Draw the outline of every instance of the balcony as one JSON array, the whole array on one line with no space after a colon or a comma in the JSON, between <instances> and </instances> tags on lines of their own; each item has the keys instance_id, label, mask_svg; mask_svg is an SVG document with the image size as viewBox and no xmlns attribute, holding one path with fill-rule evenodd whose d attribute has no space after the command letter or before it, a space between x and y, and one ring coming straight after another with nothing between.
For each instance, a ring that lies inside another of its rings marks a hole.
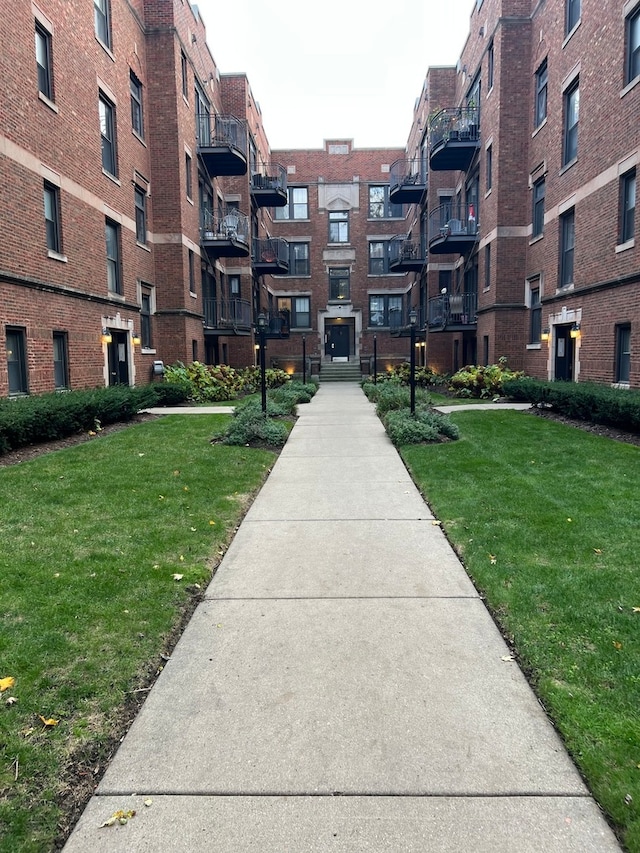
<instances>
[{"instance_id":1,"label":"balcony","mask_svg":"<svg viewBox=\"0 0 640 853\"><path fill-rule=\"evenodd\" d=\"M258 207L285 207L288 201L287 186L287 174L285 168L278 164L264 164L259 171L252 174L251 181L251 195Z\"/></svg>"},{"instance_id":2,"label":"balcony","mask_svg":"<svg viewBox=\"0 0 640 853\"><path fill-rule=\"evenodd\" d=\"M443 109L432 118L429 125L430 168L437 171L450 170L467 171L474 157L480 146L479 117L478 109L474 107Z\"/></svg>"},{"instance_id":3,"label":"balcony","mask_svg":"<svg viewBox=\"0 0 640 853\"><path fill-rule=\"evenodd\" d=\"M428 227L428 244L429 252L435 254L464 254L472 248L478 239L479 231L476 216L476 205L471 203L449 202L438 207L430 213Z\"/></svg>"},{"instance_id":4,"label":"balcony","mask_svg":"<svg viewBox=\"0 0 640 853\"><path fill-rule=\"evenodd\" d=\"M201 114L197 116L198 152L205 165L210 176L220 176L243 175L247 174L247 131L246 122L231 116Z\"/></svg>"},{"instance_id":5,"label":"balcony","mask_svg":"<svg viewBox=\"0 0 640 853\"><path fill-rule=\"evenodd\" d=\"M419 241L406 238L403 234L392 238L389 242L389 269L391 273L402 272L420 272L425 264L425 253Z\"/></svg>"},{"instance_id":6,"label":"balcony","mask_svg":"<svg viewBox=\"0 0 640 853\"><path fill-rule=\"evenodd\" d=\"M289 270L289 246L286 240L282 238L270 238L262 239L254 238L253 243L253 250L252 263L254 274L257 276L268 274L277 275L286 275Z\"/></svg>"},{"instance_id":7,"label":"balcony","mask_svg":"<svg viewBox=\"0 0 640 853\"><path fill-rule=\"evenodd\" d=\"M221 213L217 213L207 210L201 211L201 245L211 259L226 257L246 258L250 256L249 218L234 208L227 208Z\"/></svg>"},{"instance_id":8,"label":"balcony","mask_svg":"<svg viewBox=\"0 0 640 853\"><path fill-rule=\"evenodd\" d=\"M419 203L427 187L427 170L424 162L419 159L399 159L390 166L389 201L394 204L404 204Z\"/></svg>"},{"instance_id":9,"label":"balcony","mask_svg":"<svg viewBox=\"0 0 640 853\"><path fill-rule=\"evenodd\" d=\"M477 298L477 292L466 292L453 294L445 293L428 301L428 326L430 331L463 331L476 326Z\"/></svg>"},{"instance_id":10,"label":"balcony","mask_svg":"<svg viewBox=\"0 0 640 853\"><path fill-rule=\"evenodd\" d=\"M204 328L205 336L228 335L248 335L251 331L251 305L249 301L240 299L224 299L213 297L203 297L204 317Z\"/></svg>"},{"instance_id":11,"label":"balcony","mask_svg":"<svg viewBox=\"0 0 640 853\"><path fill-rule=\"evenodd\" d=\"M401 309L393 309L389 311L389 326L391 335L395 337L405 337L410 336L411 330L410 328L409 307L406 306ZM416 308L417 317L415 327L416 332L422 330L425 326L423 309Z\"/></svg>"}]
</instances>

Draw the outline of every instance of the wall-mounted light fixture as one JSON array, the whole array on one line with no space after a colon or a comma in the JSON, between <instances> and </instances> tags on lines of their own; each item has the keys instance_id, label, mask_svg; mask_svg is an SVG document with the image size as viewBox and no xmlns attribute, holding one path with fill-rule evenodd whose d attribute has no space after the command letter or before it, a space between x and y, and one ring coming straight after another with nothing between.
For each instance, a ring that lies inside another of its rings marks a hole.
<instances>
[{"instance_id":1,"label":"wall-mounted light fixture","mask_svg":"<svg viewBox=\"0 0 640 853\"><path fill-rule=\"evenodd\" d=\"M541 341L546 342L550 341L550 329L547 327L541 331L540 337Z\"/></svg>"},{"instance_id":2,"label":"wall-mounted light fixture","mask_svg":"<svg viewBox=\"0 0 640 853\"><path fill-rule=\"evenodd\" d=\"M581 338L581 327L579 323L574 323L570 330L570 338L577 339Z\"/></svg>"},{"instance_id":3,"label":"wall-mounted light fixture","mask_svg":"<svg viewBox=\"0 0 640 853\"><path fill-rule=\"evenodd\" d=\"M104 344L110 344L112 341L112 337L111 333L109 329L105 327L103 327L101 335L101 342Z\"/></svg>"},{"instance_id":4,"label":"wall-mounted light fixture","mask_svg":"<svg viewBox=\"0 0 640 853\"><path fill-rule=\"evenodd\" d=\"M141 343L141 339L139 334L134 331L132 333L132 342L133 346L139 346Z\"/></svg>"}]
</instances>

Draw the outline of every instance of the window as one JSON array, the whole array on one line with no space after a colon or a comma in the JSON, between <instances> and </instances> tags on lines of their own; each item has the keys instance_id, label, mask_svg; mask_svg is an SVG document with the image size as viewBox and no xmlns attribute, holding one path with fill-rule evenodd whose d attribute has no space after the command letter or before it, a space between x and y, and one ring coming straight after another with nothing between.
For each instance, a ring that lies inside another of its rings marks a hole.
<instances>
[{"instance_id":1,"label":"window","mask_svg":"<svg viewBox=\"0 0 640 853\"><path fill-rule=\"evenodd\" d=\"M185 164L186 186L186 192L187 198L191 199L193 197L192 193L193 189L192 172L192 159L190 155L185 152Z\"/></svg>"},{"instance_id":2,"label":"window","mask_svg":"<svg viewBox=\"0 0 640 853\"><path fill-rule=\"evenodd\" d=\"M486 290L490 289L491 281L491 244L489 243L485 246L484 269L484 289Z\"/></svg>"},{"instance_id":3,"label":"window","mask_svg":"<svg viewBox=\"0 0 640 853\"><path fill-rule=\"evenodd\" d=\"M192 361L197 363L198 359L198 342L196 339L192 339Z\"/></svg>"},{"instance_id":4,"label":"window","mask_svg":"<svg viewBox=\"0 0 640 853\"><path fill-rule=\"evenodd\" d=\"M389 241L369 241L369 275L385 275L389 273Z\"/></svg>"},{"instance_id":5,"label":"window","mask_svg":"<svg viewBox=\"0 0 640 853\"><path fill-rule=\"evenodd\" d=\"M494 62L495 64L494 46L493 39L488 48L488 54L487 58L488 62L487 77L487 82L489 91L493 87L494 83Z\"/></svg>"},{"instance_id":6,"label":"window","mask_svg":"<svg viewBox=\"0 0 640 853\"><path fill-rule=\"evenodd\" d=\"M310 296L298 296L296 297L277 298L277 303L278 313L285 312L289 315L289 324L290 328L302 328L306 329L311 327Z\"/></svg>"},{"instance_id":7,"label":"window","mask_svg":"<svg viewBox=\"0 0 640 853\"><path fill-rule=\"evenodd\" d=\"M541 339L541 333L542 309L539 278L530 284L530 298L529 302L530 314L529 339L530 343L540 343Z\"/></svg>"},{"instance_id":8,"label":"window","mask_svg":"<svg viewBox=\"0 0 640 853\"><path fill-rule=\"evenodd\" d=\"M626 243L634 238L635 222L636 188L636 172L635 168L620 177L620 226L619 243Z\"/></svg>"},{"instance_id":9,"label":"window","mask_svg":"<svg viewBox=\"0 0 640 853\"><path fill-rule=\"evenodd\" d=\"M54 97L53 92L52 63L52 40L51 33L46 30L40 23L36 21L35 28L35 46L38 80L38 89L45 97L52 101Z\"/></svg>"},{"instance_id":10,"label":"window","mask_svg":"<svg viewBox=\"0 0 640 853\"><path fill-rule=\"evenodd\" d=\"M196 294L195 283L195 273L194 256L194 252L189 249L188 252L188 264L189 286L190 293L194 295Z\"/></svg>"},{"instance_id":11,"label":"window","mask_svg":"<svg viewBox=\"0 0 640 853\"><path fill-rule=\"evenodd\" d=\"M392 325L398 326L398 323L393 324L390 318L392 314L399 312L398 317L402 311L402 303L403 297L400 295L369 295L369 327L388 327Z\"/></svg>"},{"instance_id":12,"label":"window","mask_svg":"<svg viewBox=\"0 0 640 853\"><path fill-rule=\"evenodd\" d=\"M6 350L8 373L8 379L9 395L28 394L25 337L25 330L20 328L6 327Z\"/></svg>"},{"instance_id":13,"label":"window","mask_svg":"<svg viewBox=\"0 0 640 853\"><path fill-rule=\"evenodd\" d=\"M54 376L54 386L56 390L65 389L69 387L68 369L68 349L67 334L64 332L53 332L53 354Z\"/></svg>"},{"instance_id":14,"label":"window","mask_svg":"<svg viewBox=\"0 0 640 853\"><path fill-rule=\"evenodd\" d=\"M141 349L152 349L151 319L152 309L152 294L150 290L142 289L141 296L140 321L141 325Z\"/></svg>"},{"instance_id":15,"label":"window","mask_svg":"<svg viewBox=\"0 0 640 853\"><path fill-rule=\"evenodd\" d=\"M329 268L329 299L335 301L349 300L350 296L350 270L347 268Z\"/></svg>"},{"instance_id":16,"label":"window","mask_svg":"<svg viewBox=\"0 0 640 853\"><path fill-rule=\"evenodd\" d=\"M616 355L615 378L615 382L628 384L630 380L631 332L630 324L616 326Z\"/></svg>"},{"instance_id":17,"label":"window","mask_svg":"<svg viewBox=\"0 0 640 853\"><path fill-rule=\"evenodd\" d=\"M117 177L116 143L115 128L115 106L100 92L99 99L99 111L102 152L102 166L105 172L110 174Z\"/></svg>"},{"instance_id":18,"label":"window","mask_svg":"<svg viewBox=\"0 0 640 853\"><path fill-rule=\"evenodd\" d=\"M640 75L640 6L639 4L626 20L626 58L625 83L629 83Z\"/></svg>"},{"instance_id":19,"label":"window","mask_svg":"<svg viewBox=\"0 0 640 853\"><path fill-rule=\"evenodd\" d=\"M539 127L547 116L547 96L548 74L547 60L545 59L536 72L535 79L535 127Z\"/></svg>"},{"instance_id":20,"label":"window","mask_svg":"<svg viewBox=\"0 0 640 853\"><path fill-rule=\"evenodd\" d=\"M188 71L187 58L184 52L185 51L181 51L181 72L182 94L184 98L188 100Z\"/></svg>"},{"instance_id":21,"label":"window","mask_svg":"<svg viewBox=\"0 0 640 853\"><path fill-rule=\"evenodd\" d=\"M578 148L579 97L579 82L577 79L565 93L564 98L564 129L563 152L563 165L567 165L577 158Z\"/></svg>"},{"instance_id":22,"label":"window","mask_svg":"<svg viewBox=\"0 0 640 853\"><path fill-rule=\"evenodd\" d=\"M349 242L349 215L348 211L329 211L329 243L344 243Z\"/></svg>"},{"instance_id":23,"label":"window","mask_svg":"<svg viewBox=\"0 0 640 853\"><path fill-rule=\"evenodd\" d=\"M46 181L44 183L44 213L46 229L46 241L48 250L55 253L60 254L62 250L60 231L60 219L59 188Z\"/></svg>"},{"instance_id":24,"label":"window","mask_svg":"<svg viewBox=\"0 0 640 853\"><path fill-rule=\"evenodd\" d=\"M229 278L229 291L231 296L236 298L240 297L241 291L241 281L240 276L236 275L230 275Z\"/></svg>"},{"instance_id":25,"label":"window","mask_svg":"<svg viewBox=\"0 0 640 853\"><path fill-rule=\"evenodd\" d=\"M275 218L278 220L298 219L308 219L308 187L288 187L288 202L286 206L275 209Z\"/></svg>"},{"instance_id":26,"label":"window","mask_svg":"<svg viewBox=\"0 0 640 853\"><path fill-rule=\"evenodd\" d=\"M111 47L110 23L110 11L109 4L110 0L94 0L94 20L95 34L102 43L108 47Z\"/></svg>"},{"instance_id":27,"label":"window","mask_svg":"<svg viewBox=\"0 0 640 853\"><path fill-rule=\"evenodd\" d=\"M310 275L309 251L309 243L303 242L289 242L289 276L306 276Z\"/></svg>"},{"instance_id":28,"label":"window","mask_svg":"<svg viewBox=\"0 0 640 853\"><path fill-rule=\"evenodd\" d=\"M401 218L403 215L403 209L402 205L389 203L389 185L377 185L375 186L369 186L369 207L368 216L373 219L388 218Z\"/></svg>"},{"instance_id":29,"label":"window","mask_svg":"<svg viewBox=\"0 0 640 853\"><path fill-rule=\"evenodd\" d=\"M545 196L546 190L546 184L544 177L534 183L533 188L532 237L542 236L544 229Z\"/></svg>"},{"instance_id":30,"label":"window","mask_svg":"<svg viewBox=\"0 0 640 853\"><path fill-rule=\"evenodd\" d=\"M579 22L581 14L581 0L566 0L566 34L569 34Z\"/></svg>"},{"instance_id":31,"label":"window","mask_svg":"<svg viewBox=\"0 0 640 853\"><path fill-rule=\"evenodd\" d=\"M136 241L144 245L147 241L146 208L146 191L138 186L134 186L134 193L135 214L136 232Z\"/></svg>"},{"instance_id":32,"label":"window","mask_svg":"<svg viewBox=\"0 0 640 853\"><path fill-rule=\"evenodd\" d=\"M144 139L143 109L142 94L142 85L132 71L130 71L131 114L132 126L133 131L141 138Z\"/></svg>"},{"instance_id":33,"label":"window","mask_svg":"<svg viewBox=\"0 0 640 853\"><path fill-rule=\"evenodd\" d=\"M105 226L106 240L107 276L108 289L110 293L122 294L122 282L120 256L120 226L107 218Z\"/></svg>"},{"instance_id":34,"label":"window","mask_svg":"<svg viewBox=\"0 0 640 853\"><path fill-rule=\"evenodd\" d=\"M560 217L560 270L559 287L565 287L573 283L574 277L574 259L575 237L575 209L572 208Z\"/></svg>"},{"instance_id":35,"label":"window","mask_svg":"<svg viewBox=\"0 0 640 853\"><path fill-rule=\"evenodd\" d=\"M489 145L486 150L486 192L490 191L492 187L492 145Z\"/></svg>"}]
</instances>

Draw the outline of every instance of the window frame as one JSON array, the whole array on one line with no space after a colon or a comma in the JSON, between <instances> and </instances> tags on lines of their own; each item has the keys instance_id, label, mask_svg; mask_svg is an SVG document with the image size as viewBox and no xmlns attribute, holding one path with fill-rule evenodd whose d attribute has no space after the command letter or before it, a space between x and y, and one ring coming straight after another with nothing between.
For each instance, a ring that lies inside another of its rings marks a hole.
<instances>
[{"instance_id":1,"label":"window frame","mask_svg":"<svg viewBox=\"0 0 640 853\"><path fill-rule=\"evenodd\" d=\"M629 84L640 76L640 2L630 13L625 20L625 85ZM635 41L631 42L633 37L635 37Z\"/></svg>"},{"instance_id":2,"label":"window frame","mask_svg":"<svg viewBox=\"0 0 640 853\"><path fill-rule=\"evenodd\" d=\"M492 245L491 242L488 242L485 247L484 258L484 290L486 291L490 290L491 284L491 249Z\"/></svg>"},{"instance_id":3,"label":"window frame","mask_svg":"<svg viewBox=\"0 0 640 853\"><path fill-rule=\"evenodd\" d=\"M8 397L23 396L29 394L28 383L27 354L26 341L26 328L7 325L5 329L5 350L8 378ZM10 345L15 347L15 351L9 349ZM14 339L11 345L10 338ZM15 358L10 357L15 354Z\"/></svg>"},{"instance_id":4,"label":"window frame","mask_svg":"<svg viewBox=\"0 0 640 853\"><path fill-rule=\"evenodd\" d=\"M559 269L558 289L563 289L572 286L574 282L575 237L575 208L573 207L560 215Z\"/></svg>"},{"instance_id":5,"label":"window frame","mask_svg":"<svg viewBox=\"0 0 640 853\"><path fill-rule=\"evenodd\" d=\"M529 283L529 310L530 314L529 327L529 344L541 344L542 318L541 286L540 279L537 279Z\"/></svg>"},{"instance_id":6,"label":"window frame","mask_svg":"<svg viewBox=\"0 0 640 853\"><path fill-rule=\"evenodd\" d=\"M153 312L153 290L142 285L140 297L140 323L141 345L141 350L149 350L153 348L152 324L151 319Z\"/></svg>"},{"instance_id":7,"label":"window frame","mask_svg":"<svg viewBox=\"0 0 640 853\"><path fill-rule=\"evenodd\" d=\"M137 184L134 184L134 202L135 214L136 242L141 245L147 246L147 194L145 189Z\"/></svg>"},{"instance_id":8,"label":"window frame","mask_svg":"<svg viewBox=\"0 0 640 853\"><path fill-rule=\"evenodd\" d=\"M277 296L276 301L278 313L284 311L288 312L290 329L311 329L311 294L295 294L297 295ZM302 310L297 303L302 303L305 300L307 304L307 310ZM308 322L303 322L301 318L305 319Z\"/></svg>"},{"instance_id":9,"label":"window frame","mask_svg":"<svg viewBox=\"0 0 640 853\"><path fill-rule=\"evenodd\" d=\"M391 327L390 318L390 311L395 310L402 312L404 303L404 294L378 293L368 295L368 328L378 329ZM376 306L372 305L375 300L379 301L383 304ZM381 315L379 320L373 320L376 315Z\"/></svg>"},{"instance_id":10,"label":"window frame","mask_svg":"<svg viewBox=\"0 0 640 853\"><path fill-rule=\"evenodd\" d=\"M329 302L337 302L342 303L351 301L350 288L350 268L346 267L330 267L328 271L329 287ZM342 282L346 282L346 286L343 288Z\"/></svg>"},{"instance_id":11,"label":"window frame","mask_svg":"<svg viewBox=\"0 0 640 853\"><path fill-rule=\"evenodd\" d=\"M197 296L195 281L195 254L192 249L188 249L188 269L189 287L189 291L190 295Z\"/></svg>"},{"instance_id":12,"label":"window frame","mask_svg":"<svg viewBox=\"0 0 640 853\"><path fill-rule=\"evenodd\" d=\"M532 190L532 238L537 238L543 236L544 232L544 220L546 192L546 178L543 176L533 183Z\"/></svg>"},{"instance_id":13,"label":"window frame","mask_svg":"<svg viewBox=\"0 0 640 853\"><path fill-rule=\"evenodd\" d=\"M188 94L189 90L188 79L188 64L186 55L184 51L185 50L181 50L181 81L182 95L184 99L188 102Z\"/></svg>"},{"instance_id":14,"label":"window frame","mask_svg":"<svg viewBox=\"0 0 640 853\"><path fill-rule=\"evenodd\" d=\"M494 84L495 64L495 59L494 42L492 38L487 50L487 87L489 92L492 89Z\"/></svg>"},{"instance_id":15,"label":"window frame","mask_svg":"<svg viewBox=\"0 0 640 853\"><path fill-rule=\"evenodd\" d=\"M58 255L62 255L61 222L60 197L60 191L59 187L45 180L43 186L45 228L47 250ZM47 198L49 202L53 216L49 217L47 209Z\"/></svg>"},{"instance_id":16,"label":"window frame","mask_svg":"<svg viewBox=\"0 0 640 853\"><path fill-rule=\"evenodd\" d=\"M52 33L37 19L35 19L35 49L38 84L38 91L49 101L54 102L53 73L52 50ZM40 47L45 57L39 57ZM39 59L44 58L44 66Z\"/></svg>"},{"instance_id":17,"label":"window frame","mask_svg":"<svg viewBox=\"0 0 640 853\"><path fill-rule=\"evenodd\" d=\"M390 240L368 240L368 275L375 276L383 276L391 274L389 266L390 260ZM381 254L374 254L373 247L382 246Z\"/></svg>"},{"instance_id":18,"label":"window frame","mask_svg":"<svg viewBox=\"0 0 640 853\"><path fill-rule=\"evenodd\" d=\"M130 68L130 87L131 109L132 132L142 140L145 138L144 125L143 94L143 87L141 82Z\"/></svg>"},{"instance_id":19,"label":"window frame","mask_svg":"<svg viewBox=\"0 0 640 853\"><path fill-rule=\"evenodd\" d=\"M107 279L108 292L119 295L123 295L122 259L121 244L121 227L119 223L107 217L105 220L105 235L106 257ZM115 254L110 254L110 248L115 248ZM110 241L109 236L111 232L112 240Z\"/></svg>"},{"instance_id":20,"label":"window frame","mask_svg":"<svg viewBox=\"0 0 640 853\"><path fill-rule=\"evenodd\" d=\"M328 242L338 244L349 243L350 219L349 210L332 210L328 212Z\"/></svg>"},{"instance_id":21,"label":"window frame","mask_svg":"<svg viewBox=\"0 0 640 853\"><path fill-rule=\"evenodd\" d=\"M535 72L535 92L534 115L534 124L535 128L540 127L547 118L548 102L548 62L546 57Z\"/></svg>"},{"instance_id":22,"label":"window frame","mask_svg":"<svg viewBox=\"0 0 640 853\"><path fill-rule=\"evenodd\" d=\"M635 238L635 215L637 195L637 173L635 167L620 176L620 210L619 243L622 244L629 242Z\"/></svg>"},{"instance_id":23,"label":"window frame","mask_svg":"<svg viewBox=\"0 0 640 853\"><path fill-rule=\"evenodd\" d=\"M287 186L287 204L282 207L275 208L275 219L280 221L287 220L309 220L309 195L307 186ZM304 194L304 202L302 199Z\"/></svg>"},{"instance_id":24,"label":"window frame","mask_svg":"<svg viewBox=\"0 0 640 853\"><path fill-rule=\"evenodd\" d=\"M185 151L185 174L186 178L185 183L185 187L186 195L189 200L193 200L193 161L191 155Z\"/></svg>"},{"instance_id":25,"label":"window frame","mask_svg":"<svg viewBox=\"0 0 640 853\"><path fill-rule=\"evenodd\" d=\"M568 36L577 26L581 19L581 0L566 0L565 23L565 35Z\"/></svg>"},{"instance_id":26,"label":"window frame","mask_svg":"<svg viewBox=\"0 0 640 853\"><path fill-rule=\"evenodd\" d=\"M111 30L111 19L110 0L94 0L94 31L97 39L108 48L111 49L112 45Z\"/></svg>"},{"instance_id":27,"label":"window frame","mask_svg":"<svg viewBox=\"0 0 640 853\"><path fill-rule=\"evenodd\" d=\"M489 144L485 150L485 190L487 193L491 191L493 178L492 172L493 170L493 145Z\"/></svg>"},{"instance_id":28,"label":"window frame","mask_svg":"<svg viewBox=\"0 0 640 853\"><path fill-rule=\"evenodd\" d=\"M101 89L99 92L99 112L101 143L102 167L105 173L115 178L118 178L118 170L116 136L116 109L115 105Z\"/></svg>"},{"instance_id":29,"label":"window frame","mask_svg":"<svg viewBox=\"0 0 640 853\"><path fill-rule=\"evenodd\" d=\"M622 323L615 326L616 333L615 348L615 384L629 385L630 380L631 340L631 323Z\"/></svg>"},{"instance_id":30,"label":"window frame","mask_svg":"<svg viewBox=\"0 0 640 853\"><path fill-rule=\"evenodd\" d=\"M53 331L52 335L54 378L54 386L55 390L66 390L70 388L69 377L68 340L68 335L66 331Z\"/></svg>"},{"instance_id":31,"label":"window frame","mask_svg":"<svg viewBox=\"0 0 640 853\"><path fill-rule=\"evenodd\" d=\"M388 184L370 184L368 188L368 218L378 220L392 218L398 219L404 217L403 204L394 204L390 202L389 197L390 188ZM382 189L382 198L376 199L372 198L372 194ZM380 208L381 214L374 213L374 210Z\"/></svg>"},{"instance_id":32,"label":"window frame","mask_svg":"<svg viewBox=\"0 0 640 853\"><path fill-rule=\"evenodd\" d=\"M576 77L566 89L563 96L564 116L563 115L562 162L562 166L565 167L577 160L578 154L579 105L580 99L580 92L579 77Z\"/></svg>"},{"instance_id":33,"label":"window frame","mask_svg":"<svg viewBox=\"0 0 640 853\"><path fill-rule=\"evenodd\" d=\"M310 274L310 243L307 241L291 241L288 243L289 255L289 265L288 276L293 277L308 277ZM306 254L306 257L298 257L297 253L301 251Z\"/></svg>"}]
</instances>

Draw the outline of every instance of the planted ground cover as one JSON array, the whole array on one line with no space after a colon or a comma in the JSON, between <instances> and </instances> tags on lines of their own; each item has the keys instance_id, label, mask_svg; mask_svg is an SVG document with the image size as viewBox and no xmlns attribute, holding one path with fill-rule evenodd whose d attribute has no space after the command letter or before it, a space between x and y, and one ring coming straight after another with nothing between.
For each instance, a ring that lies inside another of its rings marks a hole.
<instances>
[{"instance_id":1,"label":"planted ground cover","mask_svg":"<svg viewBox=\"0 0 640 853\"><path fill-rule=\"evenodd\" d=\"M640 449L526 413L509 411L459 412L450 417L460 428L460 441L443 444L403 447L402 456L495 617L593 793L631 853L640 852L640 570L638 562L640 551Z\"/></svg>"},{"instance_id":2,"label":"planted ground cover","mask_svg":"<svg viewBox=\"0 0 640 853\"><path fill-rule=\"evenodd\" d=\"M79 815L78 807L88 798L139 700L149 688L179 632L180 625L198 601L232 533L276 457L272 451L212 444L210 440L231 418L225 415L171 416L140 424L21 464L0 469L1 512L0 525L0 851L50 852Z\"/></svg>"}]
</instances>

